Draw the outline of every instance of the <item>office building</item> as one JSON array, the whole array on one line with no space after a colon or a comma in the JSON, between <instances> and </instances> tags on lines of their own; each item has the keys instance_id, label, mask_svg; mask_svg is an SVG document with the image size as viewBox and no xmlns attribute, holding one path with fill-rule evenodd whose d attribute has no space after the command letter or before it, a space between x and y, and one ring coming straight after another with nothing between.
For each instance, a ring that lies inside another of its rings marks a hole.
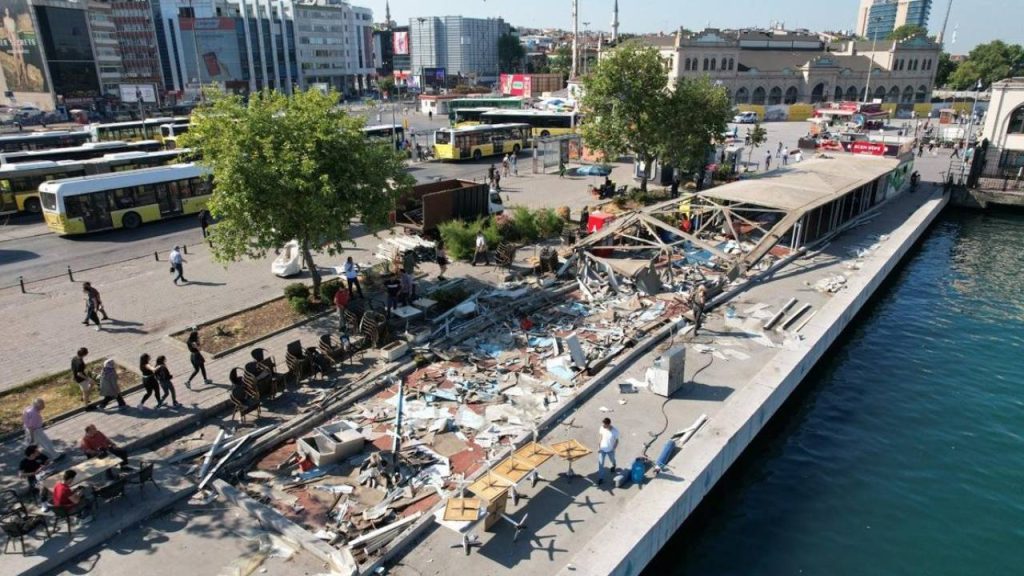
<instances>
[{"instance_id":1,"label":"office building","mask_svg":"<svg viewBox=\"0 0 1024 576\"><path fill-rule=\"evenodd\" d=\"M105 0L112 4L112 12L122 63L122 80L124 84L139 85L151 85L157 93L163 93L163 84L161 70L161 64L155 28L153 10L150 0Z\"/></svg>"},{"instance_id":2,"label":"office building","mask_svg":"<svg viewBox=\"0 0 1024 576\"><path fill-rule=\"evenodd\" d=\"M106 96L117 97L123 74L123 62L113 14L113 6L109 1L99 0L89 0L87 4L87 12L91 39L98 69L101 93Z\"/></svg>"},{"instance_id":3,"label":"office building","mask_svg":"<svg viewBox=\"0 0 1024 576\"><path fill-rule=\"evenodd\" d=\"M89 16L86 3L61 0L30 0L42 49L41 54L50 83L52 93L57 104L62 103L68 107L91 106L103 95L99 74L99 70L89 25Z\"/></svg>"},{"instance_id":4,"label":"office building","mask_svg":"<svg viewBox=\"0 0 1024 576\"><path fill-rule=\"evenodd\" d=\"M392 77L398 86L405 87L411 85L411 44L409 26L393 26L386 29L377 30L373 32L376 72L379 77Z\"/></svg>"},{"instance_id":5,"label":"office building","mask_svg":"<svg viewBox=\"0 0 1024 576\"><path fill-rule=\"evenodd\" d=\"M354 6L342 0L304 0L294 5L295 39L299 69L298 82L301 88L318 87L325 90L334 89L348 95L353 95L369 88L375 72L373 30L373 15L371 9Z\"/></svg>"},{"instance_id":6,"label":"office building","mask_svg":"<svg viewBox=\"0 0 1024 576\"><path fill-rule=\"evenodd\" d=\"M902 26L918 26L927 29L932 0L861 0L859 8L856 33L862 37L872 40L885 40L893 30Z\"/></svg>"},{"instance_id":7,"label":"office building","mask_svg":"<svg viewBox=\"0 0 1024 576\"><path fill-rule=\"evenodd\" d=\"M411 68L413 76L421 78L425 87L441 86L454 77L466 79L471 83L492 83L497 81L499 72L498 43L500 37L510 32L510 26L501 18L493 19L466 18L458 16L412 18L409 23L412 49Z\"/></svg>"}]
</instances>

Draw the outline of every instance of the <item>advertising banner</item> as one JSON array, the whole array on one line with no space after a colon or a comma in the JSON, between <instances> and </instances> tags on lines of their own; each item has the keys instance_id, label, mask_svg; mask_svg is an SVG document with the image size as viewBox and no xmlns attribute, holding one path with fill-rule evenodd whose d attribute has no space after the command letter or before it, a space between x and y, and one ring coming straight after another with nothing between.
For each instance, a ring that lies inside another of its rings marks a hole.
<instances>
[{"instance_id":1,"label":"advertising banner","mask_svg":"<svg viewBox=\"0 0 1024 576\"><path fill-rule=\"evenodd\" d=\"M858 141L851 142L850 152L857 154L863 154L879 156L883 156L886 151L886 145L880 142Z\"/></svg>"},{"instance_id":2,"label":"advertising banner","mask_svg":"<svg viewBox=\"0 0 1024 576\"><path fill-rule=\"evenodd\" d=\"M518 74L500 74L500 83L502 94L510 96L525 97L527 98L532 97L532 78L530 75Z\"/></svg>"},{"instance_id":3,"label":"advertising banner","mask_svg":"<svg viewBox=\"0 0 1024 576\"><path fill-rule=\"evenodd\" d=\"M409 31L395 31L392 36L393 44L393 54L398 55L409 55Z\"/></svg>"},{"instance_id":4,"label":"advertising banner","mask_svg":"<svg viewBox=\"0 0 1024 576\"><path fill-rule=\"evenodd\" d=\"M49 93L39 39L33 24L28 0L4 0L0 14L1 25L0 30L0 87L3 91L41 93Z\"/></svg>"},{"instance_id":5,"label":"advertising banner","mask_svg":"<svg viewBox=\"0 0 1024 576\"><path fill-rule=\"evenodd\" d=\"M197 76L204 85L211 82L240 82L246 80L243 74L242 55L239 46L235 18L204 18L194 19L180 18L182 40L181 45L185 56L183 62L187 70L186 84L193 85ZM199 49L198 59L194 50ZM198 74L196 68L198 64L199 68Z\"/></svg>"},{"instance_id":6,"label":"advertising banner","mask_svg":"<svg viewBox=\"0 0 1024 576\"><path fill-rule=\"evenodd\" d=\"M142 101L146 103L157 103L157 96L154 84L119 84L120 100L126 103L137 103L139 95L141 95Z\"/></svg>"},{"instance_id":7,"label":"advertising banner","mask_svg":"<svg viewBox=\"0 0 1024 576\"><path fill-rule=\"evenodd\" d=\"M446 86L446 68L423 68L424 84L427 86L437 88Z\"/></svg>"}]
</instances>

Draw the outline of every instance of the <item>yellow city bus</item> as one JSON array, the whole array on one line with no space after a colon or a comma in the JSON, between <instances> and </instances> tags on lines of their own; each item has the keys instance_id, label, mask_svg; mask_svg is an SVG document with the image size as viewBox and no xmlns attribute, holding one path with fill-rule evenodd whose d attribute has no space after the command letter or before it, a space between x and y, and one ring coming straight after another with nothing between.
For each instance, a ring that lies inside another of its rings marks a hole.
<instances>
[{"instance_id":1,"label":"yellow city bus","mask_svg":"<svg viewBox=\"0 0 1024 576\"><path fill-rule=\"evenodd\" d=\"M477 125L481 123L481 115L490 111L497 110L497 108L489 107L484 107L480 108L462 108L452 111L453 117L452 122L455 127L460 127Z\"/></svg>"},{"instance_id":2,"label":"yellow city bus","mask_svg":"<svg viewBox=\"0 0 1024 576\"><path fill-rule=\"evenodd\" d=\"M491 110L480 115L480 123L487 124L522 123L529 124L532 129L533 136L540 137L573 133L578 125L578 117L575 112L562 112L535 110Z\"/></svg>"},{"instance_id":3,"label":"yellow city bus","mask_svg":"<svg viewBox=\"0 0 1024 576\"><path fill-rule=\"evenodd\" d=\"M123 152L154 152L162 149L160 142L152 139L132 142L113 141L95 142L87 142L79 146L59 148L0 153L0 165L49 160L50 161L72 160L76 161L100 157L107 154Z\"/></svg>"},{"instance_id":4,"label":"yellow city bus","mask_svg":"<svg viewBox=\"0 0 1024 576\"><path fill-rule=\"evenodd\" d=\"M209 171L193 163L175 165L101 175L44 182L39 189L40 199L45 220L50 230L61 235L72 235L119 228L134 228L145 222L150 222L177 216L197 213L205 208L212 193L212 185Z\"/></svg>"},{"instance_id":5,"label":"yellow city bus","mask_svg":"<svg viewBox=\"0 0 1024 576\"><path fill-rule=\"evenodd\" d=\"M190 117L160 117L158 118L149 118L144 121L135 121L90 125L89 132L94 142L113 140L130 141L161 138L161 126L167 124L186 124L190 121Z\"/></svg>"},{"instance_id":6,"label":"yellow city bus","mask_svg":"<svg viewBox=\"0 0 1024 576\"><path fill-rule=\"evenodd\" d=\"M166 165L176 163L182 154L189 150L143 152L139 151L108 154L98 158L78 160L20 162L0 166L0 216L18 212L41 213L41 207L38 195L38 188L42 183L47 181Z\"/></svg>"},{"instance_id":7,"label":"yellow city bus","mask_svg":"<svg viewBox=\"0 0 1024 576\"><path fill-rule=\"evenodd\" d=\"M528 124L482 124L481 125L458 128L438 129L434 135L434 145L435 157L440 160L453 160L472 159L477 160L484 156L503 155L511 152L516 153L528 147L531 130Z\"/></svg>"},{"instance_id":8,"label":"yellow city bus","mask_svg":"<svg viewBox=\"0 0 1024 576\"><path fill-rule=\"evenodd\" d=\"M82 145L90 139L90 134L86 131L76 131L58 130L56 131L22 132L14 134L8 134L0 135L0 152L14 152L26 150L38 150Z\"/></svg>"}]
</instances>

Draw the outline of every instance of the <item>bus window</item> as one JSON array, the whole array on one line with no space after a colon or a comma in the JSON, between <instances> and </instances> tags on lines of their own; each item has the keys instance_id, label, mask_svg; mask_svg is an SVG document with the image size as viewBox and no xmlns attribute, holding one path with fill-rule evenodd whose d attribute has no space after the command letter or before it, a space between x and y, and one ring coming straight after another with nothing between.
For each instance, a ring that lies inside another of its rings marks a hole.
<instances>
[{"instance_id":1,"label":"bus window","mask_svg":"<svg viewBox=\"0 0 1024 576\"><path fill-rule=\"evenodd\" d=\"M54 211L57 209L56 194L48 192L44 193L40 193L41 202L43 209Z\"/></svg>"},{"instance_id":2,"label":"bus window","mask_svg":"<svg viewBox=\"0 0 1024 576\"><path fill-rule=\"evenodd\" d=\"M114 202L116 209L121 210L134 207L135 203L131 189L125 189L123 188L112 191Z\"/></svg>"},{"instance_id":3,"label":"bus window","mask_svg":"<svg viewBox=\"0 0 1024 576\"><path fill-rule=\"evenodd\" d=\"M135 190L136 204L144 206L157 203L155 190L152 185L151 185L136 187Z\"/></svg>"},{"instance_id":4,"label":"bus window","mask_svg":"<svg viewBox=\"0 0 1024 576\"><path fill-rule=\"evenodd\" d=\"M435 143L441 145L446 145L451 143L451 132L447 131L436 131L435 134Z\"/></svg>"}]
</instances>

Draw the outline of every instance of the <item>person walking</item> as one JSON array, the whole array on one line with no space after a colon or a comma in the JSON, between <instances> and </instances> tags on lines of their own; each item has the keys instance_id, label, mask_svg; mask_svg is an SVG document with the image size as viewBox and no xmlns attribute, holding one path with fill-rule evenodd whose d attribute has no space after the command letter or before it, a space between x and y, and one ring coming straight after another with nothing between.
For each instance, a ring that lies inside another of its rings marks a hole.
<instances>
[{"instance_id":1,"label":"person walking","mask_svg":"<svg viewBox=\"0 0 1024 576\"><path fill-rule=\"evenodd\" d=\"M350 300L350 296L348 291L339 286L337 291L335 293L333 301L338 313L339 325L339 331L343 333L346 331L345 312Z\"/></svg>"},{"instance_id":2,"label":"person walking","mask_svg":"<svg viewBox=\"0 0 1024 576\"><path fill-rule=\"evenodd\" d=\"M202 237L207 240L208 237L208 227L210 223L210 214L208 210L204 209L199 212L198 219L199 224L201 229Z\"/></svg>"},{"instance_id":3,"label":"person walking","mask_svg":"<svg viewBox=\"0 0 1024 576\"><path fill-rule=\"evenodd\" d=\"M702 325L707 296L705 287L702 283L692 292L690 300L690 305L694 320L694 330L692 336L696 338L698 331Z\"/></svg>"},{"instance_id":4,"label":"person walking","mask_svg":"<svg viewBox=\"0 0 1024 576\"><path fill-rule=\"evenodd\" d=\"M354 263L352 257L348 257L344 266L344 273L350 298L354 297L353 286L357 290L360 298L364 298L364 297L358 277L359 269L358 265Z\"/></svg>"},{"instance_id":5,"label":"person walking","mask_svg":"<svg viewBox=\"0 0 1024 576\"><path fill-rule=\"evenodd\" d=\"M489 185L493 186L495 177L495 175L497 172L495 165L491 164L488 169L488 177L487 175Z\"/></svg>"},{"instance_id":6,"label":"person walking","mask_svg":"<svg viewBox=\"0 0 1024 576\"><path fill-rule=\"evenodd\" d=\"M81 391L83 402L86 410L92 409L89 405L91 392L95 385L95 381L86 371L86 363L84 359L88 352L87 348L83 347L78 349L75 356L72 358L70 367L73 380L77 383Z\"/></svg>"},{"instance_id":7,"label":"person walking","mask_svg":"<svg viewBox=\"0 0 1024 576\"><path fill-rule=\"evenodd\" d=\"M102 320L110 320L105 310L99 291L88 282L83 282L83 289L93 301L95 310L101 314Z\"/></svg>"},{"instance_id":8,"label":"person walking","mask_svg":"<svg viewBox=\"0 0 1024 576\"><path fill-rule=\"evenodd\" d=\"M401 288L401 283L397 275L393 272L388 274L384 281L384 286L386 293L386 313L388 317L390 317L391 311L397 307Z\"/></svg>"},{"instance_id":9,"label":"person walking","mask_svg":"<svg viewBox=\"0 0 1024 576\"><path fill-rule=\"evenodd\" d=\"M502 177L500 172L496 172L494 176L494 189L499 192L501 191L501 187L500 182Z\"/></svg>"},{"instance_id":10,"label":"person walking","mask_svg":"<svg viewBox=\"0 0 1024 576\"><path fill-rule=\"evenodd\" d=\"M487 242L482 231L477 233L475 241L475 249L472 264L475 268L479 258L482 255L484 259L485 263L489 264L489 259Z\"/></svg>"},{"instance_id":11,"label":"person walking","mask_svg":"<svg viewBox=\"0 0 1024 576\"><path fill-rule=\"evenodd\" d=\"M173 281L176 286L180 279L184 283L188 282L183 275L183 265L186 261L183 256L179 246L175 245L169 255L169 258L171 273L177 273Z\"/></svg>"},{"instance_id":12,"label":"person walking","mask_svg":"<svg viewBox=\"0 0 1024 576\"><path fill-rule=\"evenodd\" d=\"M517 155L515 153L511 153L510 156L511 167L513 176L518 177Z\"/></svg>"},{"instance_id":13,"label":"person walking","mask_svg":"<svg viewBox=\"0 0 1024 576\"><path fill-rule=\"evenodd\" d=\"M432 121L433 116L433 112L432 110L428 110L428 120L431 121Z\"/></svg>"},{"instance_id":14,"label":"person walking","mask_svg":"<svg viewBox=\"0 0 1024 576\"><path fill-rule=\"evenodd\" d=\"M559 178L564 178L566 174L566 167L564 161L560 159L559 162Z\"/></svg>"},{"instance_id":15,"label":"person walking","mask_svg":"<svg viewBox=\"0 0 1024 576\"><path fill-rule=\"evenodd\" d=\"M156 379L154 369L150 364L150 354L144 353L140 356L139 365L140 373L142 376L142 383L145 393L137 406L142 407L151 395L155 398L158 408L162 401L162 397L159 386Z\"/></svg>"},{"instance_id":16,"label":"person walking","mask_svg":"<svg viewBox=\"0 0 1024 576\"><path fill-rule=\"evenodd\" d=\"M610 419L606 417L602 421L602 425L599 430L598 472L598 484L602 483L604 479L605 469L605 462L610 461L613 476L616 469L615 451L619 441L619 430L613 426Z\"/></svg>"},{"instance_id":17,"label":"person walking","mask_svg":"<svg viewBox=\"0 0 1024 576\"><path fill-rule=\"evenodd\" d=\"M503 177L507 177L510 175L511 163L510 157L512 156L510 152L503 157L502 162L502 173Z\"/></svg>"},{"instance_id":18,"label":"person walking","mask_svg":"<svg viewBox=\"0 0 1024 576\"><path fill-rule=\"evenodd\" d=\"M787 166L788 164L789 152L787 148L783 147L783 148L780 154L781 160L781 162L783 166Z\"/></svg>"},{"instance_id":19,"label":"person walking","mask_svg":"<svg viewBox=\"0 0 1024 576\"><path fill-rule=\"evenodd\" d=\"M208 378L205 366L205 359L201 352L201 348L200 344L198 331L193 329L190 333L187 339L186 344L190 353L190 361L194 370L186 382L186 388L191 389L191 383L194 377L201 373L205 384L210 384L213 382Z\"/></svg>"},{"instance_id":20,"label":"person walking","mask_svg":"<svg viewBox=\"0 0 1024 576\"><path fill-rule=\"evenodd\" d=\"M102 329L99 317L97 313L96 303L88 289L83 284L83 293L84 295L86 308L85 317L81 324L88 326L91 320L95 325L95 330L99 331Z\"/></svg>"},{"instance_id":21,"label":"person walking","mask_svg":"<svg viewBox=\"0 0 1024 576\"><path fill-rule=\"evenodd\" d=\"M166 365L166 357L160 354L156 359L155 379L164 393L163 399L159 400L157 404L158 408L169 396L174 407L181 407L181 404L177 401L175 388L172 380L172 376Z\"/></svg>"},{"instance_id":22,"label":"person walking","mask_svg":"<svg viewBox=\"0 0 1024 576\"><path fill-rule=\"evenodd\" d=\"M435 254L436 262L439 268L439 273L437 277L438 280L444 280L444 275L446 272L448 264L448 258L443 244L439 242L437 245Z\"/></svg>"},{"instance_id":23,"label":"person walking","mask_svg":"<svg viewBox=\"0 0 1024 576\"><path fill-rule=\"evenodd\" d=\"M100 409L106 408L110 401L116 400L119 410L125 409L127 404L123 397L122 392L119 386L115 362L112 358L108 358L104 363L100 377L99 387L99 391L103 399L99 404Z\"/></svg>"},{"instance_id":24,"label":"person walking","mask_svg":"<svg viewBox=\"0 0 1024 576\"><path fill-rule=\"evenodd\" d=\"M51 460L57 460L63 457L63 453L58 452L44 430L44 421L42 416L42 412L45 408L45 401L41 398L36 398L32 404L23 411L22 415L23 427L25 431L25 436L26 444L30 446L35 445Z\"/></svg>"},{"instance_id":25,"label":"person walking","mask_svg":"<svg viewBox=\"0 0 1024 576\"><path fill-rule=\"evenodd\" d=\"M783 142L780 141L777 148L777 155L781 155L782 151L783 151L784 146Z\"/></svg>"},{"instance_id":26,"label":"person walking","mask_svg":"<svg viewBox=\"0 0 1024 576\"><path fill-rule=\"evenodd\" d=\"M770 166L772 158L772 155L769 149L766 151L765 164L765 169L766 171L770 170Z\"/></svg>"}]
</instances>

